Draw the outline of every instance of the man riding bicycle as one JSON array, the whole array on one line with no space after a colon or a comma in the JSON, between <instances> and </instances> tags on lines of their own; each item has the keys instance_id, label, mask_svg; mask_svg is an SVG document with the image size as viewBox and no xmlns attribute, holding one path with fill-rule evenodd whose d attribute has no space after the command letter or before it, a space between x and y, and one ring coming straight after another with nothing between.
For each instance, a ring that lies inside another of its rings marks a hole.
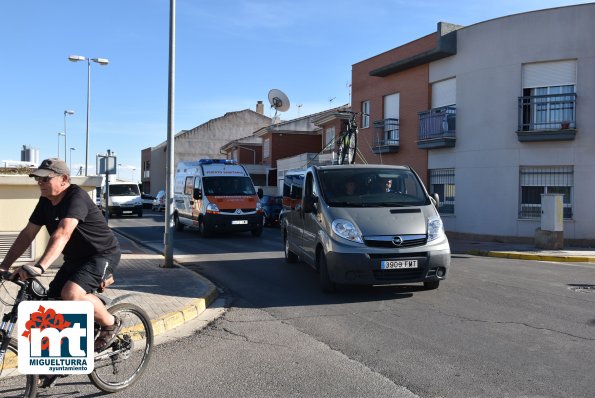
<instances>
[{"instance_id":1,"label":"man riding bicycle","mask_svg":"<svg viewBox=\"0 0 595 398\"><path fill-rule=\"evenodd\" d=\"M50 235L49 242L42 256L35 265L25 265L16 269L12 275L18 275L22 280L42 275L53 262L63 253L64 262L49 285L48 298L60 298L64 300L88 301L93 304L95 321L101 325L101 331L95 342L95 351L99 352L110 346L121 327L121 322L117 317L110 314L103 303L93 294L112 273L119 262L121 254L118 241L100 211L87 193L78 186L70 183L70 172L65 162L59 159L54 158L45 160L28 176L35 178L40 189L41 196L26 226L19 234L0 265L0 272L6 274L10 267L32 243L43 225Z\"/></svg>"}]
</instances>

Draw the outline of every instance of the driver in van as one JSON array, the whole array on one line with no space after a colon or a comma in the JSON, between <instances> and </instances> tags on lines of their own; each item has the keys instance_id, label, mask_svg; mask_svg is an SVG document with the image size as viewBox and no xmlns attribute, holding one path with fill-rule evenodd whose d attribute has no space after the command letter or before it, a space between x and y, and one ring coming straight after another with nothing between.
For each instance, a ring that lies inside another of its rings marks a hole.
<instances>
[{"instance_id":1,"label":"driver in van","mask_svg":"<svg viewBox=\"0 0 595 398\"><path fill-rule=\"evenodd\" d=\"M79 301L88 301L93 304L95 321L101 325L101 330L95 342L95 351L100 352L110 346L121 328L121 322L119 318L109 313L102 301L93 294L113 272L119 263L121 254L119 243L100 211L87 193L77 185L71 183L69 170L65 162L55 157L41 162L40 166L28 175L35 179L40 190L40 197L27 224L15 240L0 264L0 273L3 278L19 277L23 280L33 277L39 277L63 254L64 261L49 286L48 297ZM48 244L38 262L33 265L23 265L10 274L7 270L25 251L31 244L44 225L50 236Z\"/></svg>"}]
</instances>

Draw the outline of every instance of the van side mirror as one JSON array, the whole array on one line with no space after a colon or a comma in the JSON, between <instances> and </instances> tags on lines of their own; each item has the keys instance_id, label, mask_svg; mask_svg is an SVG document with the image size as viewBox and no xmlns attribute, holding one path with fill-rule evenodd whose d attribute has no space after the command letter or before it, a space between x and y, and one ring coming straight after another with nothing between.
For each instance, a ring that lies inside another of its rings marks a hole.
<instances>
[{"instance_id":1,"label":"van side mirror","mask_svg":"<svg viewBox=\"0 0 595 398\"><path fill-rule=\"evenodd\" d=\"M431 197L431 199L435 207L438 209L440 205L440 201L439 196L437 193L433 193Z\"/></svg>"},{"instance_id":2,"label":"van side mirror","mask_svg":"<svg viewBox=\"0 0 595 398\"><path fill-rule=\"evenodd\" d=\"M193 193L193 198L194 200L198 200L202 199L202 190L199 188L194 188Z\"/></svg>"},{"instance_id":3,"label":"van side mirror","mask_svg":"<svg viewBox=\"0 0 595 398\"><path fill-rule=\"evenodd\" d=\"M314 196L307 196L303 198L303 206L302 206L304 213L311 213L315 211L316 210L315 205L318 201L318 198Z\"/></svg>"},{"instance_id":4,"label":"van side mirror","mask_svg":"<svg viewBox=\"0 0 595 398\"><path fill-rule=\"evenodd\" d=\"M263 190L262 188L258 188L257 193L258 197L261 199L262 199L264 195Z\"/></svg>"}]
</instances>

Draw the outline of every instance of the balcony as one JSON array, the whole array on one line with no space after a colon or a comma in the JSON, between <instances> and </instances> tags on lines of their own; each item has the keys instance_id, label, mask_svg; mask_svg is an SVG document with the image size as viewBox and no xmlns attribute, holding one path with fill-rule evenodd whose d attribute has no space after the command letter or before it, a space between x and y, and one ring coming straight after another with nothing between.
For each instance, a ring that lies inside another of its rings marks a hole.
<instances>
[{"instance_id":1,"label":"balcony","mask_svg":"<svg viewBox=\"0 0 595 398\"><path fill-rule=\"evenodd\" d=\"M566 93L564 94L540 95L519 97L518 102L519 111L518 114L518 125L517 134L519 142L554 141L565 141L574 140L577 131L576 124L576 93Z\"/></svg>"},{"instance_id":2,"label":"balcony","mask_svg":"<svg viewBox=\"0 0 595 398\"><path fill-rule=\"evenodd\" d=\"M374 146L372 147L373 153L378 154L391 153L395 153L399 151L400 132L399 129L399 119L393 118L388 118L374 122L375 134Z\"/></svg>"},{"instance_id":3,"label":"balcony","mask_svg":"<svg viewBox=\"0 0 595 398\"><path fill-rule=\"evenodd\" d=\"M444 106L446 107L435 108L425 111L419 113L419 127L417 144L418 148L426 149L454 147L456 140L456 106Z\"/></svg>"}]
</instances>

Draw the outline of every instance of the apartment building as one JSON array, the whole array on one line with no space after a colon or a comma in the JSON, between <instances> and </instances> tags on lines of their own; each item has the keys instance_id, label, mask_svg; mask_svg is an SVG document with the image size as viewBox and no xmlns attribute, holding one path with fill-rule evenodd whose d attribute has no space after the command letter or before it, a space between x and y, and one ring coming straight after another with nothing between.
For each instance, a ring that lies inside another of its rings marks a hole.
<instances>
[{"instance_id":1,"label":"apartment building","mask_svg":"<svg viewBox=\"0 0 595 398\"><path fill-rule=\"evenodd\" d=\"M369 112L370 120L361 120L368 147L359 147L371 158L376 155L375 162L411 164L426 180L429 189L440 194L443 204L440 209L447 230L459 234L481 235L503 239L532 239L541 224L542 194L558 194L563 196L563 227L565 239L580 243L595 243L595 214L589 205L595 193L593 178L595 171L595 123L589 116L595 106L595 47L592 42L595 32L595 3L535 11L502 17L465 27L440 23L436 32L353 66L353 108Z\"/></svg>"}]
</instances>

